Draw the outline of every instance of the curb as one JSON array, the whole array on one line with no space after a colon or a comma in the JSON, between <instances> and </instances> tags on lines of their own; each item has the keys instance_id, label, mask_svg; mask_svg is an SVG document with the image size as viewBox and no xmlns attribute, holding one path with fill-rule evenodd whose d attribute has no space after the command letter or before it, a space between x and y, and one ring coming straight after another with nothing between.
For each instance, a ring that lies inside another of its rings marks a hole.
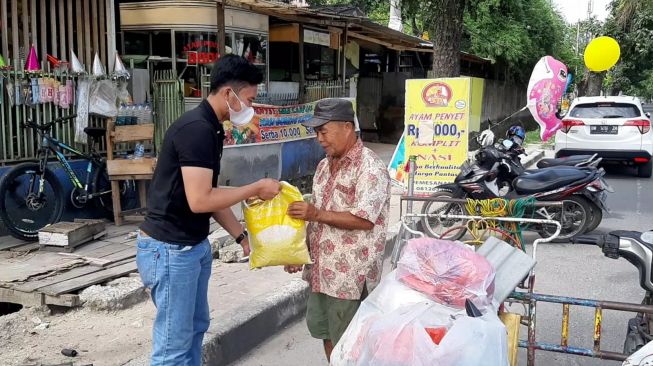
<instances>
[{"instance_id":1,"label":"curb","mask_svg":"<svg viewBox=\"0 0 653 366\"><path fill-rule=\"evenodd\" d=\"M205 335L202 356L204 365L227 365L240 359L259 345L285 328L289 324L302 318L305 314L309 292L309 286L307 282L301 279L293 279L287 284L280 288L256 298L238 310L228 314L212 323ZM395 239L399 229L399 222L388 227L384 260L391 254ZM149 353L127 363L126 366L140 366L149 364ZM212 237L220 242L221 238L219 234Z\"/></svg>"},{"instance_id":2,"label":"curb","mask_svg":"<svg viewBox=\"0 0 653 366\"><path fill-rule=\"evenodd\" d=\"M294 279L288 284L272 293L258 297L237 312L232 313L217 321L214 326L211 326L206 334L203 346L203 365L226 365L238 360L259 345L282 330L289 324L302 318L305 314L309 291L308 283L300 279ZM386 240L386 250L384 258L390 255L399 228L396 224L388 227L388 236Z\"/></svg>"},{"instance_id":3,"label":"curb","mask_svg":"<svg viewBox=\"0 0 653 366\"><path fill-rule=\"evenodd\" d=\"M309 292L309 285L301 279L295 279L274 293L257 298L239 310L232 313L217 321L215 325L209 328L203 346L203 365L226 365L237 360L257 346L292 322L300 318L305 313Z\"/></svg>"},{"instance_id":4,"label":"curb","mask_svg":"<svg viewBox=\"0 0 653 366\"><path fill-rule=\"evenodd\" d=\"M534 150L536 151L531 152L522 160L522 164L524 168L528 168L530 167L539 161L545 154L544 150L540 149Z\"/></svg>"}]
</instances>

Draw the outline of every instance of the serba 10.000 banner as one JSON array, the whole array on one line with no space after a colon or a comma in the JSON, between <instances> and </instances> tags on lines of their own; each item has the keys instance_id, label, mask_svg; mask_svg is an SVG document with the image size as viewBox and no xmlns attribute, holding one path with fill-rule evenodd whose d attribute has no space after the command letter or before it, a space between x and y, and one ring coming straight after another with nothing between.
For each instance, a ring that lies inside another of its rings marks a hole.
<instances>
[{"instance_id":1,"label":"serba 10.000 banner","mask_svg":"<svg viewBox=\"0 0 653 366\"><path fill-rule=\"evenodd\" d=\"M225 145L240 145L276 142L315 137L314 129L305 127L301 123L310 119L313 115L314 108L317 102L289 106L277 106L254 104L255 115L247 125L239 127L234 126L230 121L225 121L223 125L226 133Z\"/></svg>"}]
</instances>

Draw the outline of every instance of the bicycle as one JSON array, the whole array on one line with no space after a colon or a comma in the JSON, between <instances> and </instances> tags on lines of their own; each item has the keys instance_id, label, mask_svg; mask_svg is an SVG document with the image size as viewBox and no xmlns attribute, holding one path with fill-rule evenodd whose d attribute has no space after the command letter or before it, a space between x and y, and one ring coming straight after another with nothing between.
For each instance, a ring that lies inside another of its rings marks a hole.
<instances>
[{"instance_id":1,"label":"bicycle","mask_svg":"<svg viewBox=\"0 0 653 366\"><path fill-rule=\"evenodd\" d=\"M40 125L35 124L30 119L20 127L34 129L41 141L37 152L37 161L19 164L9 170L0 182L0 219L13 237L27 241L37 241L39 230L46 226L60 221L65 205L64 189L52 170L47 166L52 153L63 168L73 186L70 196L70 203L77 208L83 208L88 202L92 201L103 210L107 218L113 219L113 207L110 183L106 168L106 161L94 148L106 134L106 128L90 127L83 129L89 138L87 155L59 141L50 134L51 128L58 123L65 123L77 116L71 115ZM84 185L72 168L63 151L70 153L74 156L88 161ZM129 183L125 183L121 188L121 200L124 197Z\"/></svg>"}]
</instances>

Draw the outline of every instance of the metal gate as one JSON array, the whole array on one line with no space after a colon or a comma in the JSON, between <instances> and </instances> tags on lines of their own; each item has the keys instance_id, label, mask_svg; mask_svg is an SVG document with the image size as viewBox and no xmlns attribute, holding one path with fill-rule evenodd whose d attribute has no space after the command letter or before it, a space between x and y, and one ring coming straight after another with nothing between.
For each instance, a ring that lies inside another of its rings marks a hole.
<instances>
[{"instance_id":1,"label":"metal gate","mask_svg":"<svg viewBox=\"0 0 653 366\"><path fill-rule=\"evenodd\" d=\"M154 139L157 152L159 151L166 131L169 126L184 113L183 81L177 78L177 73L173 70L154 71L153 92L154 105L153 105L155 128L155 135Z\"/></svg>"}]
</instances>

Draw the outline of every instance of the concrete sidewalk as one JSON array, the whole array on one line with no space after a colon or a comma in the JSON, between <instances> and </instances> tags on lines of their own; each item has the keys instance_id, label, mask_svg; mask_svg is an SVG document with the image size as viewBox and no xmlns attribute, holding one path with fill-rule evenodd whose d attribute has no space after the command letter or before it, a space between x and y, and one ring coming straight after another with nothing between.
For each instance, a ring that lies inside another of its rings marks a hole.
<instances>
[{"instance_id":1,"label":"concrete sidewalk","mask_svg":"<svg viewBox=\"0 0 653 366\"><path fill-rule=\"evenodd\" d=\"M29 309L0 318L0 339L6 339L6 345L0 358L0 364L19 365L36 363L51 364L63 363L71 360L60 354L62 348L80 349L80 355L74 360L80 364L111 365L147 365L151 346L151 330L155 309L149 299L123 309L95 310L88 306L61 314L38 313L39 320L50 325L44 329L34 332L33 315ZM279 266L250 271L247 263L225 263L215 259L209 287L209 300L211 312L211 324L204 341L204 365L224 365L234 362L261 343L304 315L309 286L300 278L300 274L288 275ZM388 237L386 256L392 250L395 235L398 230L400 191L394 190L391 202L391 227ZM394 150L394 145L374 144L369 147L376 151L388 163ZM543 150L530 150L523 164L531 164L542 157ZM211 236L218 247L224 245L226 240L226 232L219 230ZM11 317L5 325L1 319ZM7 337L2 336L7 328Z\"/></svg>"}]
</instances>

